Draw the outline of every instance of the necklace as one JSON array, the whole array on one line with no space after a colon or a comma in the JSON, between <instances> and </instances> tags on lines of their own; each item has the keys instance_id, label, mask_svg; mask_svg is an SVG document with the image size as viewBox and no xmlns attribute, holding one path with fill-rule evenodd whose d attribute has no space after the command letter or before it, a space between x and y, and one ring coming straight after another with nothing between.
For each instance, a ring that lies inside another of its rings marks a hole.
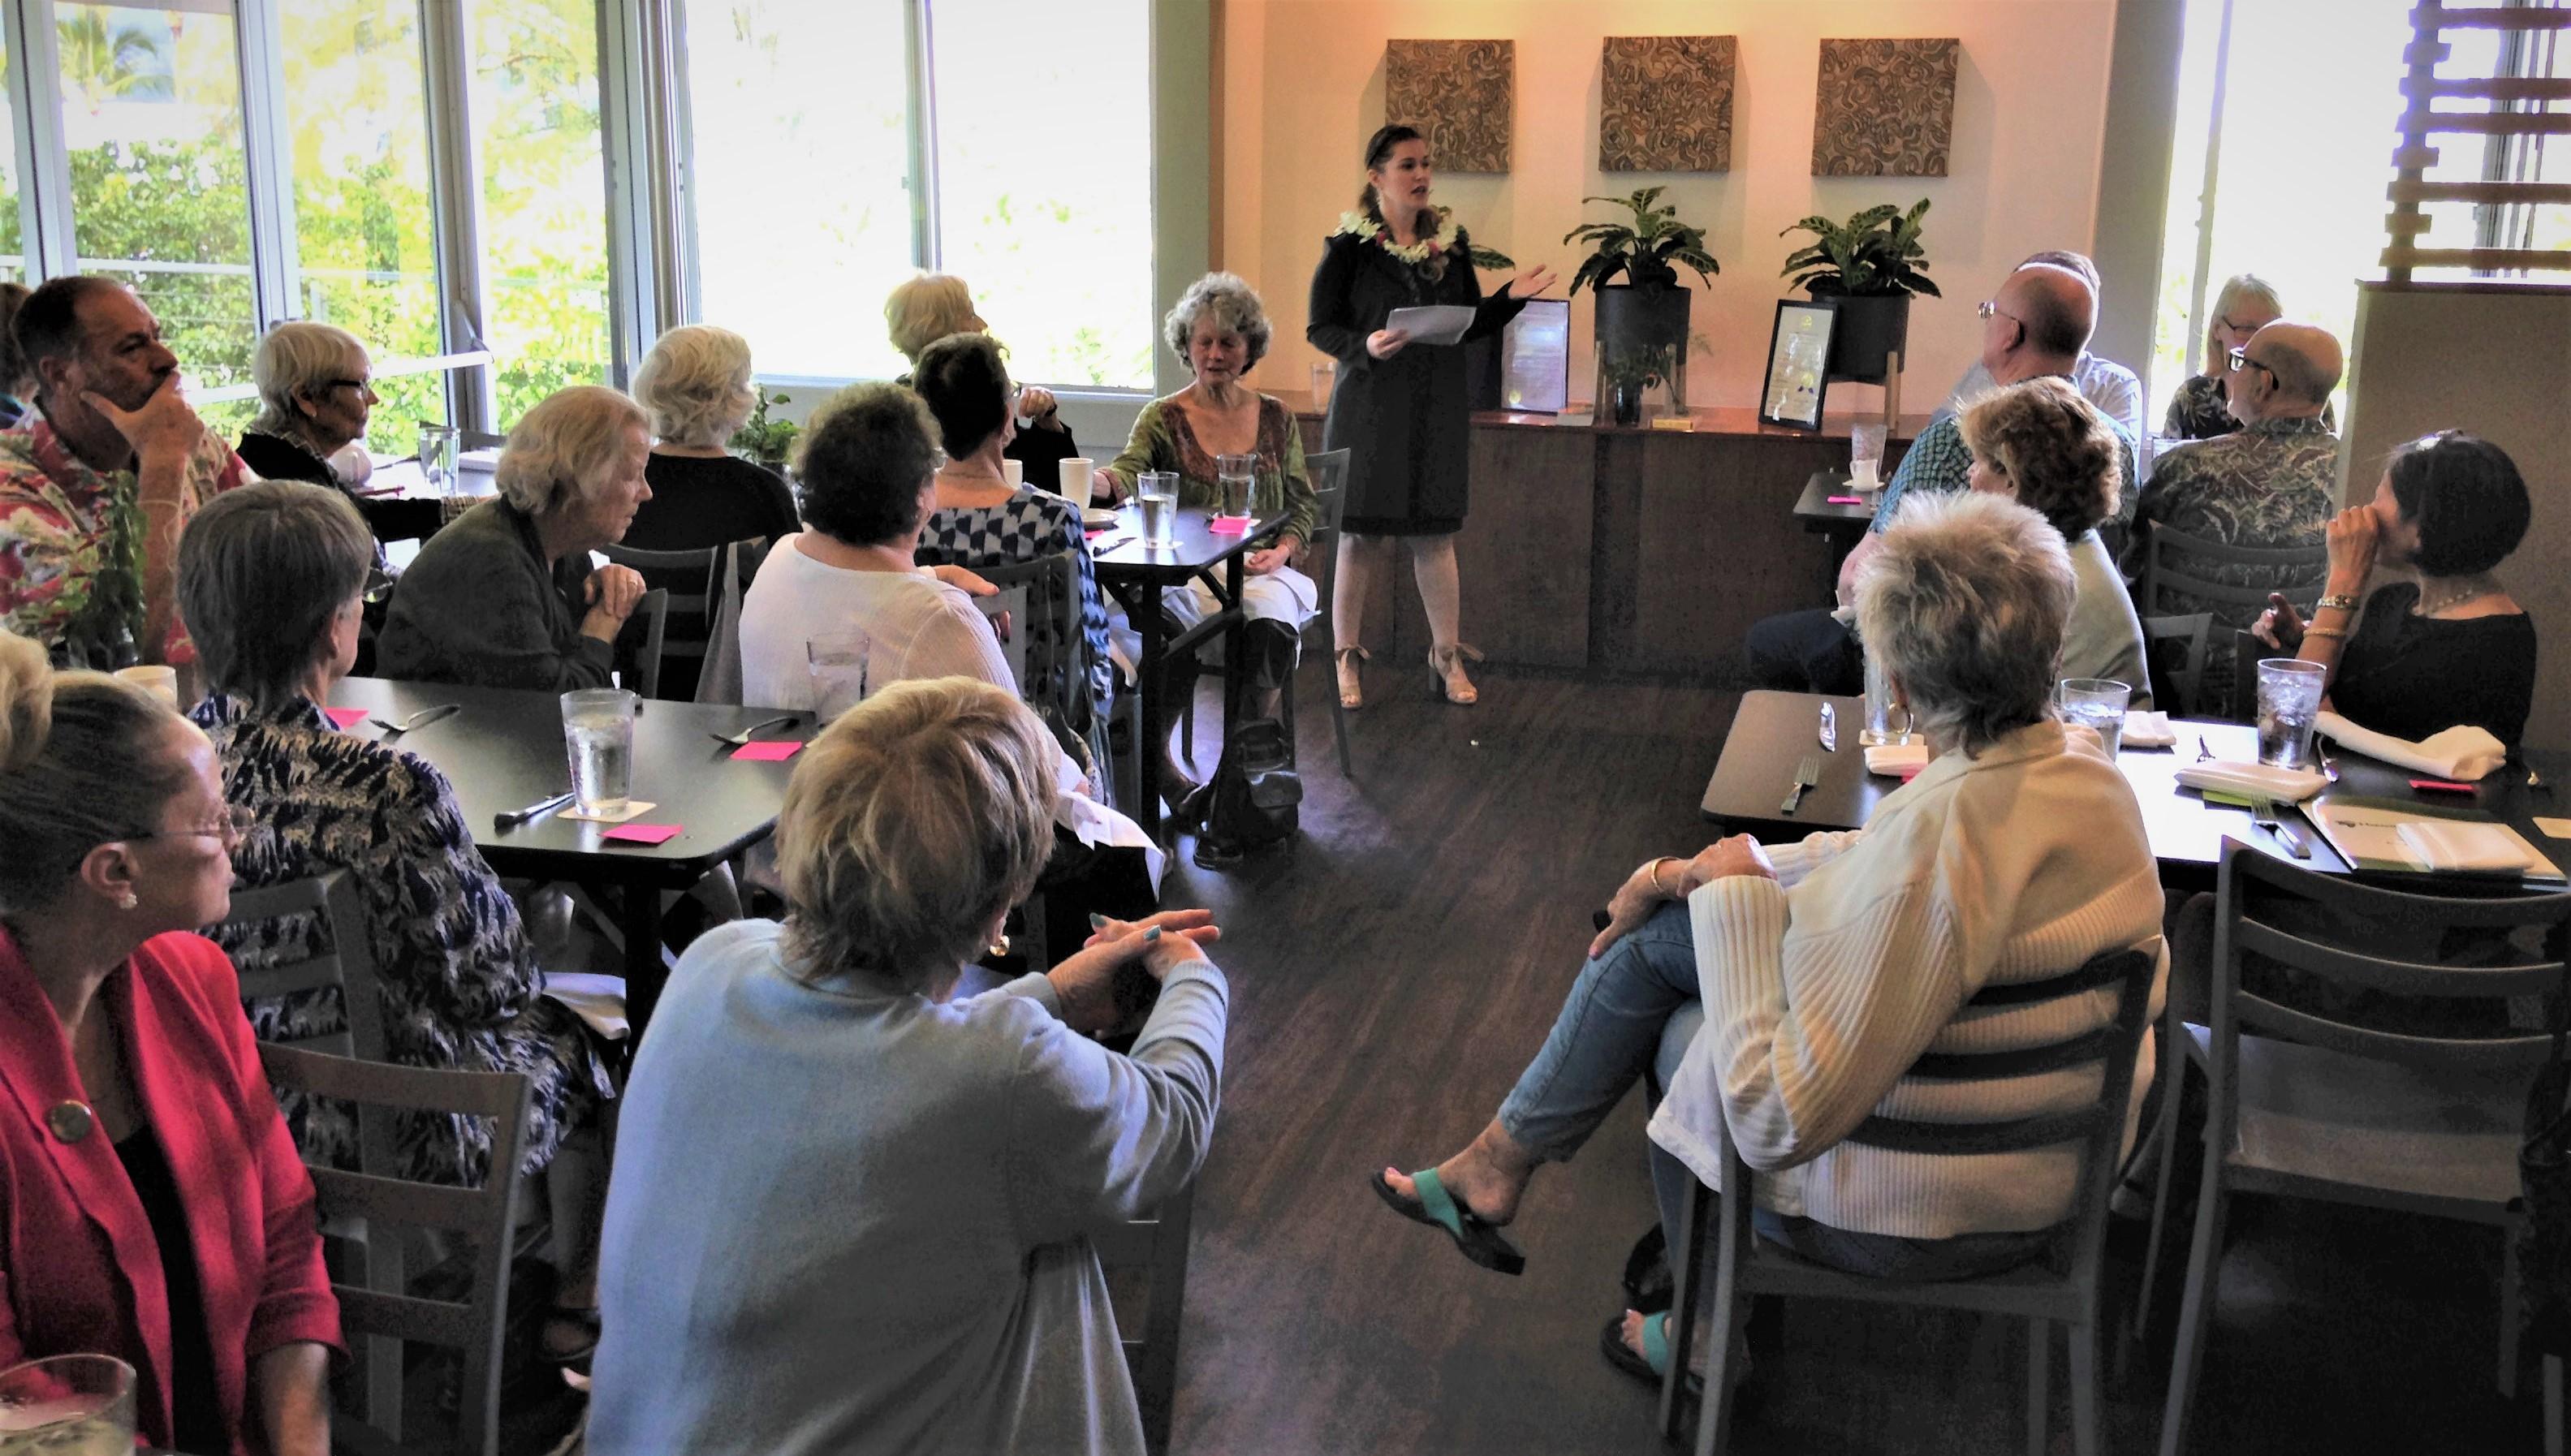
<instances>
[{"instance_id":1,"label":"necklace","mask_svg":"<svg viewBox=\"0 0 2571 1456\"><path fill-rule=\"evenodd\" d=\"M2424 618L2431 617L2495 591L2498 585L2487 572L2456 579L2456 585L2432 598L2423 581L2418 598L2411 609L2414 615Z\"/></svg>"}]
</instances>

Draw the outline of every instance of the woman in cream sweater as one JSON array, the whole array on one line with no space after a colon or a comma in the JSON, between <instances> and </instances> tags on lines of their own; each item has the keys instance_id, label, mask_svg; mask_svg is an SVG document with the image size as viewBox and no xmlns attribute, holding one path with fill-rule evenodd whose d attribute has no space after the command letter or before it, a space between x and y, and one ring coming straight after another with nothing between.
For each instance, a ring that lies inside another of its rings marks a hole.
<instances>
[{"instance_id":1,"label":"woman in cream sweater","mask_svg":"<svg viewBox=\"0 0 2571 1456\"><path fill-rule=\"evenodd\" d=\"M2071 1207L2076 1149L1951 1159L1895 1154L1843 1140L1869 1115L1993 1122L2089 1105L2099 1093L2088 1066L2008 1080L1928 1086L1905 1076L1923 1052L2046 1046L2107 1026L2118 1010L2114 987L1972 1005L1984 988L2047 982L2106 950L2158 946L2162 898L2139 804L2094 734L2055 722L2047 705L2074 586L2061 535L2027 508L1987 493L1918 501L1887 532L1856 587L1860 632L1886 664L1936 756L1911 782L1881 801L1867 827L1767 849L1746 835L1640 866L1620 889L1550 1037L1488 1127L1464 1150L1422 1174L1379 1173L1375 1188L1399 1213L1443 1226L1474 1261L1511 1272L1522 1261L1501 1234L1538 1164L1570 1158L1655 1058L1667 1093L1650 1125L1665 1222L1674 1230L1686 1177L1716 1178L1712 1131L1719 1117L1759 1181L1759 1232L1809 1259L1895 1278L1966 1277L2033 1257ZM1646 1321L1628 1310L1621 1337L1643 1351ZM2147 1087L2153 1063L2147 1042L2133 1087Z\"/></svg>"}]
</instances>

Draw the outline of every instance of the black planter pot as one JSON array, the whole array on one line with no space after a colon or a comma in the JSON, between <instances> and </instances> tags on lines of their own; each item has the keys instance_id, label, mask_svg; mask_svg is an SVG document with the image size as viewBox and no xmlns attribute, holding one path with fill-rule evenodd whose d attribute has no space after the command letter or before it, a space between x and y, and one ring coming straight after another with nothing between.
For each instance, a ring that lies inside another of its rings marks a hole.
<instances>
[{"instance_id":1,"label":"black planter pot","mask_svg":"<svg viewBox=\"0 0 2571 1456\"><path fill-rule=\"evenodd\" d=\"M1911 295L1897 293L1886 295L1842 295L1815 299L1832 305L1836 309L1828 369L1832 377L1870 383L1883 383L1890 370L1889 355L1897 351L1906 355L1906 325Z\"/></svg>"},{"instance_id":2,"label":"black planter pot","mask_svg":"<svg viewBox=\"0 0 2571 1456\"><path fill-rule=\"evenodd\" d=\"M1669 361L1669 377L1673 406L1684 408L1684 383L1691 305L1690 290L1677 286L1638 288L1628 283L1600 285L1596 290L1596 353L1601 366L1599 398L1610 397L1604 374L1604 361L1619 356L1661 351Z\"/></svg>"},{"instance_id":3,"label":"black planter pot","mask_svg":"<svg viewBox=\"0 0 2571 1456\"><path fill-rule=\"evenodd\" d=\"M1640 424L1647 385L1640 382L1610 384L1608 394L1613 422L1621 426L1636 426Z\"/></svg>"}]
</instances>

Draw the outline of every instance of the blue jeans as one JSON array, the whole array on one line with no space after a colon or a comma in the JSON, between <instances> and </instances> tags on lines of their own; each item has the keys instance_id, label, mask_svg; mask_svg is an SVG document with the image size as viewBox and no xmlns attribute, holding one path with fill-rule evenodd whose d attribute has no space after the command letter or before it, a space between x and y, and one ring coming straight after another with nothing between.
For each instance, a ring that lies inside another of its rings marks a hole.
<instances>
[{"instance_id":1,"label":"blue jeans","mask_svg":"<svg viewBox=\"0 0 2571 1456\"><path fill-rule=\"evenodd\" d=\"M1656 1106L1704 1020L1692 927L1685 903L1672 902L1583 968L1549 1035L1500 1108L1497 1120L1513 1140L1543 1161L1569 1161L1635 1083L1649 1073ZM1967 1234L1945 1239L1919 1239L1838 1229L1804 1218L1758 1210L1753 1222L1761 1235L1808 1259L1859 1274L1900 1279L1965 1278L2028 1260L2043 1251L2052 1236L2048 1231ZM1684 1201L1696 1175L1657 1144L1647 1143L1657 1202L1670 1246L1678 1248Z\"/></svg>"}]
</instances>

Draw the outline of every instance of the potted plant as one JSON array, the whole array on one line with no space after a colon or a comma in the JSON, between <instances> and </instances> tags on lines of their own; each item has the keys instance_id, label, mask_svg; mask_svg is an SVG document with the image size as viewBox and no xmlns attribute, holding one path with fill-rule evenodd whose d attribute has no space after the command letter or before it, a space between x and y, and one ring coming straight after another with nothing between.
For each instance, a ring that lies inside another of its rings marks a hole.
<instances>
[{"instance_id":1,"label":"potted plant","mask_svg":"<svg viewBox=\"0 0 2571 1456\"><path fill-rule=\"evenodd\" d=\"M1689 334L1690 295L1680 283L1677 266L1683 263L1709 284L1720 263L1706 248L1702 230L1679 223L1676 206L1658 206L1664 186L1641 189L1627 198L1589 197L1583 203L1604 203L1628 208L1632 220L1586 224L1565 235L1564 243L1586 242L1594 245L1591 254L1579 264L1568 291L1575 296L1585 283L1595 288L1596 352L1600 360L1657 351L1666 356L1674 401L1683 407L1684 351ZM1621 272L1625 282L1612 282Z\"/></svg>"},{"instance_id":2,"label":"potted plant","mask_svg":"<svg viewBox=\"0 0 2571 1456\"><path fill-rule=\"evenodd\" d=\"M769 419L768 408L771 403L788 403L790 397L782 393L771 396L755 390L756 406L749 420L729 438L727 449L782 475L797 426L789 421Z\"/></svg>"},{"instance_id":3,"label":"potted plant","mask_svg":"<svg viewBox=\"0 0 2571 1456\"><path fill-rule=\"evenodd\" d=\"M1906 350L1906 320L1911 294L1942 295L1926 274L1929 265L1918 238L1929 201L1923 199L1905 213L1889 204L1862 211L1841 224L1813 215L1781 232L1781 237L1798 232L1811 233L1815 241L1788 256L1783 272L1814 299L1834 301L1837 309L1829 368L1833 376L1881 384L1890 371L1889 354Z\"/></svg>"},{"instance_id":4,"label":"potted plant","mask_svg":"<svg viewBox=\"0 0 2571 1456\"><path fill-rule=\"evenodd\" d=\"M1646 393L1655 385L1664 382L1673 350L1665 345L1603 354L1601 360L1601 373L1606 382L1606 402L1614 423L1623 427L1641 424Z\"/></svg>"}]
</instances>

